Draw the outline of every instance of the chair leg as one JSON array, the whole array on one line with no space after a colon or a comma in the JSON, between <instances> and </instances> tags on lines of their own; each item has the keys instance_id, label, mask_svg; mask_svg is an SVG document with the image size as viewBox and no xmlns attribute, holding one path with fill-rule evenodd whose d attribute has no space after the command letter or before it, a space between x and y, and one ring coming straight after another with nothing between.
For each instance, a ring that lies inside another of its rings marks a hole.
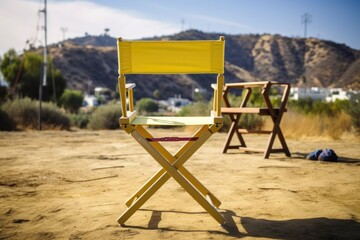
<instances>
[{"instance_id":1,"label":"chair leg","mask_svg":"<svg viewBox=\"0 0 360 240\"><path fill-rule=\"evenodd\" d=\"M179 166L175 166L188 181L201 193L205 196L209 196L216 207L219 207L221 204L220 200L215 197L210 191L183 166L177 165ZM164 169L161 169L152 177L135 193L125 202L126 206L130 207L134 200L138 198L155 182L166 172ZM170 163L174 163L181 155L191 147L193 142L189 141L183 146L181 148L174 156L169 153L161 144L157 142L153 142L152 145L161 152ZM153 136L141 126L138 126L137 129L142 136L146 138L153 138ZM208 126L204 126L198 130L193 136L198 138L206 132L208 131Z\"/></svg>"},{"instance_id":2,"label":"chair leg","mask_svg":"<svg viewBox=\"0 0 360 240\"><path fill-rule=\"evenodd\" d=\"M133 201L132 205L127 208L121 215L117 220L117 221L120 225L124 225L127 220L147 201L170 177L161 177L153 184L151 188L147 188L141 196ZM167 176L169 175L165 173L163 176Z\"/></svg>"},{"instance_id":3,"label":"chair leg","mask_svg":"<svg viewBox=\"0 0 360 240\"><path fill-rule=\"evenodd\" d=\"M268 159L270 155L273 145L276 135L276 131L275 133L273 129L273 132L270 134L267 146L264 153L263 157L264 159Z\"/></svg>"},{"instance_id":4,"label":"chair leg","mask_svg":"<svg viewBox=\"0 0 360 240\"><path fill-rule=\"evenodd\" d=\"M229 132L227 136L226 141L223 148L223 153L226 153L229 147L234 134L236 129L235 122L232 122L230 127Z\"/></svg>"},{"instance_id":5,"label":"chair leg","mask_svg":"<svg viewBox=\"0 0 360 240\"><path fill-rule=\"evenodd\" d=\"M271 134L270 134L268 143L265 151L263 157L266 159L268 159L270 155L276 135L277 135L279 139L282 146L282 149L286 156L290 157L291 155L287 145L284 137L280 128L279 123L278 121L275 121L273 129Z\"/></svg>"},{"instance_id":6,"label":"chair leg","mask_svg":"<svg viewBox=\"0 0 360 240\"><path fill-rule=\"evenodd\" d=\"M195 187L190 184L184 176L177 171L177 168L180 168L197 149L212 135L209 131L205 133L193 144L185 151L178 151L184 153L175 161L173 166L163 155L159 154L159 149L156 148L149 143L144 136L143 136L136 130L131 133L136 140L148 151L153 158L159 162L159 163L166 171L151 187L147 188L143 194L137 199L134 202L118 219L119 224L124 224L126 220L134 214L136 210L142 206L171 176L212 216L213 216L215 220L222 224L224 223L224 219L222 215L218 212L214 206L206 200L204 196L201 195Z\"/></svg>"},{"instance_id":7,"label":"chair leg","mask_svg":"<svg viewBox=\"0 0 360 240\"><path fill-rule=\"evenodd\" d=\"M291 157L291 154L288 147L284 137L280 128L279 127L278 133L278 137L279 139L285 154L287 157Z\"/></svg>"},{"instance_id":8,"label":"chair leg","mask_svg":"<svg viewBox=\"0 0 360 240\"><path fill-rule=\"evenodd\" d=\"M238 139L241 147L246 147L246 144L243 137L242 136L240 132L239 134L238 127L239 129L238 124L240 116L238 114L236 118L231 115L230 114L231 123L229 131L227 137L226 141L223 148L223 153L226 153L229 148L233 146L230 145L235 133L236 133Z\"/></svg>"},{"instance_id":9,"label":"chair leg","mask_svg":"<svg viewBox=\"0 0 360 240\"><path fill-rule=\"evenodd\" d=\"M194 176L184 167L180 166L178 170L200 193L204 196L209 196L214 205L214 206L218 208L221 204L221 201L214 195ZM161 178L166 178L165 183L170 177L166 172L164 169L161 169L151 178L135 193L125 202L126 206L130 207L136 199L140 198L145 192L148 188L149 188ZM161 187L160 185L159 188Z\"/></svg>"},{"instance_id":10,"label":"chair leg","mask_svg":"<svg viewBox=\"0 0 360 240\"><path fill-rule=\"evenodd\" d=\"M178 172L176 168L163 157L145 138L136 131L132 133L133 136L148 152L166 171L173 178L202 206L218 223L223 224L225 220L223 216L217 211L215 207L210 204L186 179L185 177ZM185 162L212 134L208 132L205 134L193 144L194 148L189 148L189 150L184 153L177 161L180 161L181 157Z\"/></svg>"}]
</instances>

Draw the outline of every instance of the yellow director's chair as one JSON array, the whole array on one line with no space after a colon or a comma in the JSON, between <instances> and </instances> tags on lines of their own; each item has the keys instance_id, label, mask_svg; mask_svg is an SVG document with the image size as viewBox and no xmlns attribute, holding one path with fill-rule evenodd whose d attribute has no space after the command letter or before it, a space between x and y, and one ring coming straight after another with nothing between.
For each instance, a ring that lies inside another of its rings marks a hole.
<instances>
[{"instance_id":1,"label":"yellow director's chair","mask_svg":"<svg viewBox=\"0 0 360 240\"><path fill-rule=\"evenodd\" d=\"M116 220L122 225L172 176L220 225L224 223L224 218L217 210L221 202L182 165L215 133L222 127L223 121L221 114L221 104L224 81L224 51L225 41L223 36L218 40L174 41L125 41L119 38L117 43L118 47L119 75L118 81L122 111L122 115L119 126L129 134L163 167L139 189L126 203L129 208ZM208 116L184 117L138 116L134 108L133 89L136 85L131 83L127 84L125 74L217 74L217 83L212 85L214 92L213 109ZM150 125L175 126L188 126L196 125L200 128L192 137L172 137L154 138L144 126ZM184 145L172 156L159 142L163 141L185 141Z\"/></svg>"}]
</instances>

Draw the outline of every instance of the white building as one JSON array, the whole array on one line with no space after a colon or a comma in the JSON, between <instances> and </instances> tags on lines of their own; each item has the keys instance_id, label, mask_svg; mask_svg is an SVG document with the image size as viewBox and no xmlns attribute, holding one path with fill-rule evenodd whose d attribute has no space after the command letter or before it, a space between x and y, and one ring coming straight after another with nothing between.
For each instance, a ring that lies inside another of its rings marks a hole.
<instances>
[{"instance_id":1,"label":"white building","mask_svg":"<svg viewBox=\"0 0 360 240\"><path fill-rule=\"evenodd\" d=\"M160 106L165 107L168 111L175 112L177 112L176 113L180 111L182 107L186 106L192 103L191 102L189 99L183 98L182 99L181 95L176 96L176 94L174 98L170 98L167 100L165 100L159 101Z\"/></svg>"},{"instance_id":2,"label":"white building","mask_svg":"<svg viewBox=\"0 0 360 240\"><path fill-rule=\"evenodd\" d=\"M96 96L92 95L85 95L84 97L83 106L85 107L89 106L87 107L92 107L100 105L99 104L99 103Z\"/></svg>"},{"instance_id":3,"label":"white building","mask_svg":"<svg viewBox=\"0 0 360 240\"><path fill-rule=\"evenodd\" d=\"M330 89L330 94L326 99L327 102L333 102L339 99L340 100L349 100L350 98L350 92L348 92L344 90L341 88L332 88L334 89Z\"/></svg>"},{"instance_id":4,"label":"white building","mask_svg":"<svg viewBox=\"0 0 360 240\"><path fill-rule=\"evenodd\" d=\"M317 87L306 88L292 87L290 90L290 94L292 99L296 100L310 98L314 100L326 100L326 98L329 94L330 93L329 89L325 88L321 88Z\"/></svg>"},{"instance_id":5,"label":"white building","mask_svg":"<svg viewBox=\"0 0 360 240\"><path fill-rule=\"evenodd\" d=\"M346 91L341 88L321 88L317 87L305 88L304 88L295 87L291 88L290 93L291 99L296 100L310 98L314 100L323 100L328 102L332 102L338 100L349 100L350 98L351 92Z\"/></svg>"}]
</instances>

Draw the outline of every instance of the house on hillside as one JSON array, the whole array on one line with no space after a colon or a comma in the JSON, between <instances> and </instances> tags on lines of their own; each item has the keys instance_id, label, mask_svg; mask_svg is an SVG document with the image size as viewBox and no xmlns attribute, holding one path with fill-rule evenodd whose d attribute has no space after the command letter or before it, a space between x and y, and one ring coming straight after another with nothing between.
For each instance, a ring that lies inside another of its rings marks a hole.
<instances>
[{"instance_id":1,"label":"house on hillside","mask_svg":"<svg viewBox=\"0 0 360 240\"><path fill-rule=\"evenodd\" d=\"M330 93L329 89L325 88L321 88L317 87L306 88L292 87L290 91L290 93L291 99L296 100L305 99L310 98L314 100L326 100L326 98L329 94Z\"/></svg>"},{"instance_id":2,"label":"house on hillside","mask_svg":"<svg viewBox=\"0 0 360 240\"><path fill-rule=\"evenodd\" d=\"M346 91L341 88L332 88L331 90L330 88L330 93L328 97L326 99L327 102L333 102L337 100L349 100L351 95L351 93Z\"/></svg>"},{"instance_id":3,"label":"house on hillside","mask_svg":"<svg viewBox=\"0 0 360 240\"><path fill-rule=\"evenodd\" d=\"M92 107L99 106L99 103L97 97L93 95L86 95L84 96L83 107Z\"/></svg>"},{"instance_id":4,"label":"house on hillside","mask_svg":"<svg viewBox=\"0 0 360 240\"><path fill-rule=\"evenodd\" d=\"M111 91L107 88L101 87L95 87L94 90L94 95L85 95L84 97L83 106L94 107L104 104L112 100L112 95Z\"/></svg>"},{"instance_id":5,"label":"house on hillside","mask_svg":"<svg viewBox=\"0 0 360 240\"><path fill-rule=\"evenodd\" d=\"M344 90L341 88L324 88L316 87L306 88L292 87L290 91L290 95L293 100L305 99L309 98L313 100L320 100L324 101L331 102L338 100L349 100L352 93Z\"/></svg>"},{"instance_id":6,"label":"house on hillside","mask_svg":"<svg viewBox=\"0 0 360 240\"><path fill-rule=\"evenodd\" d=\"M103 104L106 103L112 99L112 94L110 90L110 89L103 87L95 87L94 92L94 93L98 100L99 104Z\"/></svg>"},{"instance_id":7,"label":"house on hillside","mask_svg":"<svg viewBox=\"0 0 360 240\"><path fill-rule=\"evenodd\" d=\"M183 98L182 99L181 95L175 95L175 97L171 98L170 98L167 100L163 100L159 101L159 103L160 107L167 110L167 111L176 112L176 113L180 111L182 107L186 106L192 103L189 99Z\"/></svg>"}]
</instances>

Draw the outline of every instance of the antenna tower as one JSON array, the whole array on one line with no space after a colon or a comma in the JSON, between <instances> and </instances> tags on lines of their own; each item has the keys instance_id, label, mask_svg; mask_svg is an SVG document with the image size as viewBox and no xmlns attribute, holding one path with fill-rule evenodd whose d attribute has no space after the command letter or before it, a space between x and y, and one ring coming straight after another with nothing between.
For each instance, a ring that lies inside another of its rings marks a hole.
<instances>
[{"instance_id":1,"label":"antenna tower","mask_svg":"<svg viewBox=\"0 0 360 240\"><path fill-rule=\"evenodd\" d=\"M307 38L307 25L312 22L312 15L308 13L306 13L302 15L301 19L302 19L301 23L304 24L304 38Z\"/></svg>"}]
</instances>

